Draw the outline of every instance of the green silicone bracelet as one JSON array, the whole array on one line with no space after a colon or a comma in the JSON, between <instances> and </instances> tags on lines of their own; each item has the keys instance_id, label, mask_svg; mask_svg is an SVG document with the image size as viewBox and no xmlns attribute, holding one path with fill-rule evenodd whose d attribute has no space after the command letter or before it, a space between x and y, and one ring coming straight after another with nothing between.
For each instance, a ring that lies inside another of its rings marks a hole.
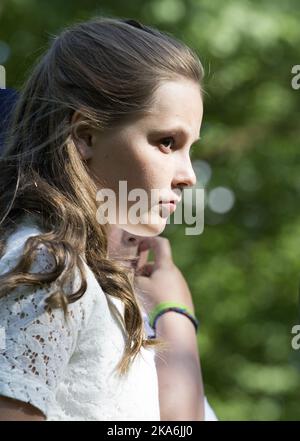
<instances>
[{"instance_id":1,"label":"green silicone bracelet","mask_svg":"<svg viewBox=\"0 0 300 441\"><path fill-rule=\"evenodd\" d=\"M154 321L156 316L165 309L171 307L177 307L182 309L189 313L192 317L193 316L195 315L184 305L178 302L174 301L170 301L166 302L162 302L155 306L150 312L148 316L150 326L153 327Z\"/></svg>"}]
</instances>

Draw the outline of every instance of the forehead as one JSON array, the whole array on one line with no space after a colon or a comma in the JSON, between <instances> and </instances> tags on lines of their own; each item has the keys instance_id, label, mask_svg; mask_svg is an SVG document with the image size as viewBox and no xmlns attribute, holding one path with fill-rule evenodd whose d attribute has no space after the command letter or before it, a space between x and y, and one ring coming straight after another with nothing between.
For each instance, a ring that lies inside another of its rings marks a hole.
<instances>
[{"instance_id":1,"label":"forehead","mask_svg":"<svg viewBox=\"0 0 300 441\"><path fill-rule=\"evenodd\" d=\"M189 80L180 80L176 81L169 81L161 84L156 91L153 97L153 103L151 109L143 119L143 123L147 125L152 124L159 125L162 129L171 126L175 127L179 126L184 128L188 131L196 131L200 128L203 112L203 106L200 85Z\"/></svg>"}]
</instances>

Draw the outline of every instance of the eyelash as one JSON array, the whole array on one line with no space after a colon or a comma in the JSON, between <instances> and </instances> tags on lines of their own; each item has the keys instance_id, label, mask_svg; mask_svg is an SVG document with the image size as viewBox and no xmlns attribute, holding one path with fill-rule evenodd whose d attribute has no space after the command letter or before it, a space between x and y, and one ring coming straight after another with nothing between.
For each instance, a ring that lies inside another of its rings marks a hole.
<instances>
[{"instance_id":1,"label":"eyelash","mask_svg":"<svg viewBox=\"0 0 300 441\"><path fill-rule=\"evenodd\" d=\"M172 137L167 137L162 139L162 141L169 140L173 140L173 144L175 145L175 138L171 136ZM195 147L195 144L191 146L190 151L190 155L192 154Z\"/></svg>"},{"instance_id":2,"label":"eyelash","mask_svg":"<svg viewBox=\"0 0 300 441\"><path fill-rule=\"evenodd\" d=\"M175 144L175 138L173 137L165 137L167 138L163 138L162 141L171 140L173 140L173 144Z\"/></svg>"}]
</instances>

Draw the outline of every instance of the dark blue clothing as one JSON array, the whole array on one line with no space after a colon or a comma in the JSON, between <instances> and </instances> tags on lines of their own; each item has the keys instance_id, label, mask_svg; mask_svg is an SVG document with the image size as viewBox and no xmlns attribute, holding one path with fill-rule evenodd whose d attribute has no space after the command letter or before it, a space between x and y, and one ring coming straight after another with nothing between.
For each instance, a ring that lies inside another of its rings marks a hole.
<instances>
[{"instance_id":1,"label":"dark blue clothing","mask_svg":"<svg viewBox=\"0 0 300 441\"><path fill-rule=\"evenodd\" d=\"M11 113L18 97L18 92L13 89L0 89L0 155L2 150L4 137L4 133L8 126Z\"/></svg>"}]
</instances>

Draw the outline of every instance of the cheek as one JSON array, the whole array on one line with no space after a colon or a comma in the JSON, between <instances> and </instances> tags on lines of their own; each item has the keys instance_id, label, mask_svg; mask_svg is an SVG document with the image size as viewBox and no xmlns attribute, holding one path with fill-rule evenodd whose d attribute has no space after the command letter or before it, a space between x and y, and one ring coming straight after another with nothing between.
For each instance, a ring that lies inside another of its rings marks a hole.
<instances>
[{"instance_id":1,"label":"cheek","mask_svg":"<svg viewBox=\"0 0 300 441\"><path fill-rule=\"evenodd\" d=\"M167 155L165 155L157 148L148 144L145 144L132 151L128 150L128 153L121 163L126 164L126 168L128 179L133 185L150 188L154 186L159 188L161 183L167 180L169 174L167 160ZM123 169L124 171L124 164Z\"/></svg>"},{"instance_id":2,"label":"cheek","mask_svg":"<svg viewBox=\"0 0 300 441\"><path fill-rule=\"evenodd\" d=\"M150 194L151 189L157 188L170 187L170 159L158 149L146 143L135 146L129 145L123 142L115 142L114 145L110 145L107 149L96 149L100 154L94 156L90 164L93 171L102 182L106 183L106 187L114 190L118 193L119 181L126 181L127 185L128 191L135 188L141 188L145 190Z\"/></svg>"},{"instance_id":3,"label":"cheek","mask_svg":"<svg viewBox=\"0 0 300 441\"><path fill-rule=\"evenodd\" d=\"M162 161L158 161L158 156L152 146L144 145L136 148L127 147L114 158L113 165L113 174L115 175L117 182L122 179L128 181L128 189L138 188L142 188L146 189L150 188L158 183L164 175L163 172Z\"/></svg>"}]
</instances>

